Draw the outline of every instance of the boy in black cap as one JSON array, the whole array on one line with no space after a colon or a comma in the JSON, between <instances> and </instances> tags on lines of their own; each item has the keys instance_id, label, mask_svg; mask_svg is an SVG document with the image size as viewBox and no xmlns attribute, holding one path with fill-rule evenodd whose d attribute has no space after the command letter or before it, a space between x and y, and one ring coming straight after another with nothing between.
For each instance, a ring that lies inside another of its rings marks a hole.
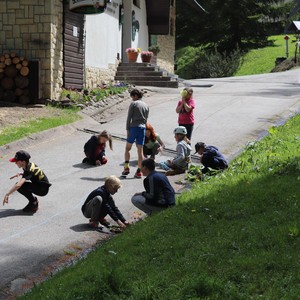
<instances>
[{"instance_id":1,"label":"boy in black cap","mask_svg":"<svg viewBox=\"0 0 300 300\"><path fill-rule=\"evenodd\" d=\"M21 150L16 152L15 156L8 161L15 162L18 167L23 169L22 177L9 191L5 196L3 201L3 205L7 204L9 196L14 192L17 191L26 197L29 201L28 205L23 208L23 212L28 212L35 213L38 209L38 200L33 194L41 196L45 196L48 192L51 185L47 177L39 167L33 163L29 161L31 157L29 153L25 151ZM11 179L20 175L18 174L10 178Z\"/></svg>"},{"instance_id":2,"label":"boy in black cap","mask_svg":"<svg viewBox=\"0 0 300 300\"><path fill-rule=\"evenodd\" d=\"M228 168L228 163L226 159L223 154L219 151L217 147L213 146L207 146L205 143L201 142L197 142L195 146L195 150L196 150L195 154L197 153L201 156L200 161L203 165L205 169L202 169L202 173L205 173L210 170L207 168L210 168L216 170L223 170L227 168Z\"/></svg>"}]
</instances>

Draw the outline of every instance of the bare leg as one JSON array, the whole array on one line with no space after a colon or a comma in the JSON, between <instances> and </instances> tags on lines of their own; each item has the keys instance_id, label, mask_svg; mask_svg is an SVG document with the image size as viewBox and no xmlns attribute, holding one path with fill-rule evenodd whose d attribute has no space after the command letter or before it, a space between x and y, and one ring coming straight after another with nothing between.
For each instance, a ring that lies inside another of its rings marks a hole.
<instances>
[{"instance_id":1,"label":"bare leg","mask_svg":"<svg viewBox=\"0 0 300 300\"><path fill-rule=\"evenodd\" d=\"M138 168L139 168L141 169L143 157L143 145L135 145L137 146L138 162Z\"/></svg>"},{"instance_id":2,"label":"bare leg","mask_svg":"<svg viewBox=\"0 0 300 300\"><path fill-rule=\"evenodd\" d=\"M125 153L124 158L125 156L125 162L128 161L130 161L130 151L132 147L132 144L131 144L127 142L126 145L125 149Z\"/></svg>"}]
</instances>

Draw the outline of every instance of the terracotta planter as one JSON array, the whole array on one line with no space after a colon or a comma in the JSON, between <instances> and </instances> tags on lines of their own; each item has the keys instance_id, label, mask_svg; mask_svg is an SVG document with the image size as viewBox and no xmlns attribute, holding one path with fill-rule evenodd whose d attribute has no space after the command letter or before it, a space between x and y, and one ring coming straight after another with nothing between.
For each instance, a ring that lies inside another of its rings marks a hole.
<instances>
[{"instance_id":1,"label":"terracotta planter","mask_svg":"<svg viewBox=\"0 0 300 300\"><path fill-rule=\"evenodd\" d=\"M146 63L150 63L152 58L152 56L142 56L144 55L141 56L142 62Z\"/></svg>"},{"instance_id":2,"label":"terracotta planter","mask_svg":"<svg viewBox=\"0 0 300 300\"><path fill-rule=\"evenodd\" d=\"M131 63L135 63L137 61L138 55L140 53L136 52L127 52L128 62Z\"/></svg>"}]
</instances>

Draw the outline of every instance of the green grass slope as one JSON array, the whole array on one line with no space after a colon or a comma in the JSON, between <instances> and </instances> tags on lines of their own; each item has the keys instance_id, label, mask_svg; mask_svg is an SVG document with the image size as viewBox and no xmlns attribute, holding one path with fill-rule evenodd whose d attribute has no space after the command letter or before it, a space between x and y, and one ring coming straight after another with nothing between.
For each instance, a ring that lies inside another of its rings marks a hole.
<instances>
[{"instance_id":1,"label":"green grass slope","mask_svg":"<svg viewBox=\"0 0 300 300\"><path fill-rule=\"evenodd\" d=\"M275 36L271 36L267 39L271 42L273 42L272 46L256 49L250 50L244 57L244 61L240 69L236 72L235 76L248 75L261 74L266 73L270 73L275 66L275 62L277 57L286 57L286 42L284 38L285 35L279 35ZM291 35L288 42L289 48L289 58L293 58L295 53L295 37Z\"/></svg>"},{"instance_id":2,"label":"green grass slope","mask_svg":"<svg viewBox=\"0 0 300 300\"><path fill-rule=\"evenodd\" d=\"M299 154L300 142L300 114L278 128L271 128L268 136L261 141L248 145L244 153L233 162L228 170L204 182L200 182L179 197L177 206L141 221L103 245L85 259L74 266L63 271L44 283L36 287L23 298L31 299L177 299L299 299L300 289L299 259L300 243L300 158Z\"/></svg>"}]
</instances>

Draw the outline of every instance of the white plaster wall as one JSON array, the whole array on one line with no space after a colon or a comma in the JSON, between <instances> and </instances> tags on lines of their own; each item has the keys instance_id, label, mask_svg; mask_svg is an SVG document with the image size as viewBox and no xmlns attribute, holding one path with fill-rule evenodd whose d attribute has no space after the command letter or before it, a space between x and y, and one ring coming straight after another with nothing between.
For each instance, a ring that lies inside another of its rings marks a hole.
<instances>
[{"instance_id":1,"label":"white plaster wall","mask_svg":"<svg viewBox=\"0 0 300 300\"><path fill-rule=\"evenodd\" d=\"M139 22L140 28L138 32L136 34L135 41L132 41L132 47L139 48L143 51L147 51L148 49L148 27L146 21L147 23L146 5L145 0L141 0L140 3L140 8L137 7L133 5L133 7L132 7L135 12L135 17ZM140 61L140 57L139 55L139 59Z\"/></svg>"},{"instance_id":2,"label":"white plaster wall","mask_svg":"<svg viewBox=\"0 0 300 300\"><path fill-rule=\"evenodd\" d=\"M115 64L118 52L121 56L122 46L121 42L122 34L122 28L119 24L119 6L122 0L114 0L109 4L107 5L107 9L104 13L93 15L86 15L85 32L86 36L85 37L86 46L85 44L85 63L87 67L103 68L107 69L109 64Z\"/></svg>"}]
</instances>

